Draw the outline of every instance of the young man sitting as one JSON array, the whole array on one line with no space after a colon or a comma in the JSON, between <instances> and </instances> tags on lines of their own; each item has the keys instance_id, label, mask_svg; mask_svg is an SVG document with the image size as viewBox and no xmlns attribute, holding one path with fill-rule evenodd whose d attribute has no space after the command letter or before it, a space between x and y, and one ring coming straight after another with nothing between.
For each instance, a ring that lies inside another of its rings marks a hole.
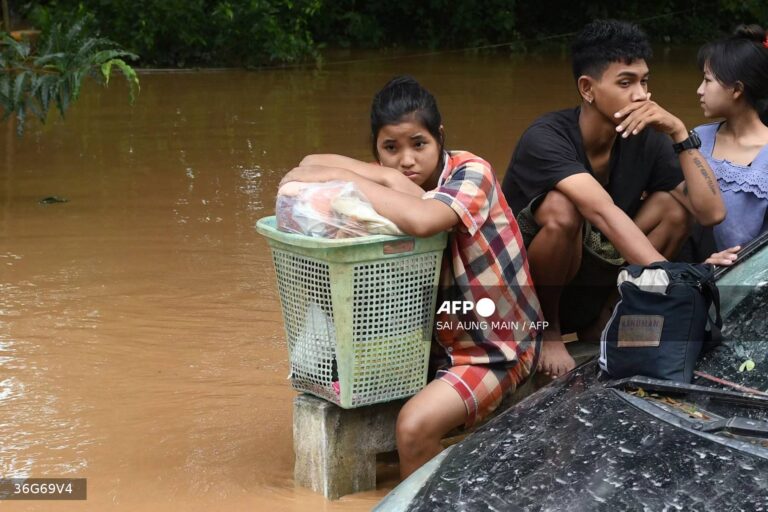
<instances>
[{"instance_id":1,"label":"young man sitting","mask_svg":"<svg viewBox=\"0 0 768 512\"><path fill-rule=\"evenodd\" d=\"M585 27L572 45L573 72L582 101L580 107L546 114L535 121L522 136L515 149L503 183L503 191L518 220L528 252L530 268L548 326L545 330L539 369L553 376L562 375L575 366L563 343L561 333L577 332L580 339L596 339L608 318L615 298L617 269L625 262L644 265L674 257L688 233L691 215L702 225L711 226L724 220L725 210L715 176L698 149L700 142L693 132L690 136L683 122L650 99L647 61L652 52L645 34L635 25L613 20L596 20ZM729 254L719 255L730 263Z\"/></svg>"}]
</instances>

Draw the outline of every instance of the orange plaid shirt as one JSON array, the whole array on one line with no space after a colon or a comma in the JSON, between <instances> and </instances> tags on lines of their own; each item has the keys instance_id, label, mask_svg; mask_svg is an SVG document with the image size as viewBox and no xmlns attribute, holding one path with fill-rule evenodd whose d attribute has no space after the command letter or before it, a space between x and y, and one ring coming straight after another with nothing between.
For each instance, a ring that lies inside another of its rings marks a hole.
<instances>
[{"instance_id":1,"label":"orange plaid shirt","mask_svg":"<svg viewBox=\"0 0 768 512\"><path fill-rule=\"evenodd\" d=\"M532 352L536 341L541 339L543 315L535 292L519 227L501 191L500 185L489 163L467 151L453 151L445 154L445 163L436 189L425 193L422 198L441 201L453 209L461 220L451 231L442 264L434 339L449 357L452 366L482 364L516 364L528 350ZM489 308L473 309L484 298L491 299L496 309L489 315ZM468 303L473 305L472 310L451 312L451 305Z\"/></svg>"}]
</instances>

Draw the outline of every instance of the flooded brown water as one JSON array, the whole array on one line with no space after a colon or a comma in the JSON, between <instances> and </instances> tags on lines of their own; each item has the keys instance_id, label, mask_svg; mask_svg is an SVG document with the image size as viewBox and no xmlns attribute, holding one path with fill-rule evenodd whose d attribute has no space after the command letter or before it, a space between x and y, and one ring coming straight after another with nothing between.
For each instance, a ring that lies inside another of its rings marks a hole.
<instances>
[{"instance_id":1,"label":"flooded brown water","mask_svg":"<svg viewBox=\"0 0 768 512\"><path fill-rule=\"evenodd\" d=\"M1 127L0 155L0 476L88 477L87 502L5 502L6 510L368 510L396 484L395 470L383 475L378 489L331 502L292 483L291 401L294 395L287 380L287 356L272 265L266 243L254 230L256 219L273 213L275 190L281 176L305 154L323 150L369 159L367 113L371 95L394 73L412 73L435 93L442 109L450 148L469 149L489 159L501 177L520 132L541 112L575 105L576 95L565 56L519 57L454 54L417 58L381 60L378 55L355 54L341 57L380 59L306 70L143 73L139 101L131 109L123 85L116 83L106 90L88 87L65 121L52 119L47 126L31 125L21 140L10 125ZM695 92L699 79L691 49L660 54L651 66L654 97L692 126L702 121ZM68 198L68 203L43 205L38 200L53 195Z\"/></svg>"}]
</instances>

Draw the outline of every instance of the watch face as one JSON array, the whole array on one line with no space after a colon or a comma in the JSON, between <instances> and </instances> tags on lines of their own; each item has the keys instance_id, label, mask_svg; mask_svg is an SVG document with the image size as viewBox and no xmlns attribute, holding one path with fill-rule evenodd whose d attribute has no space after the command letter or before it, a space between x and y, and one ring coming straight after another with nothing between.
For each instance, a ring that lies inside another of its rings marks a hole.
<instances>
[{"instance_id":1,"label":"watch face","mask_svg":"<svg viewBox=\"0 0 768 512\"><path fill-rule=\"evenodd\" d=\"M701 141L697 133L693 130L690 130L688 138L681 142L673 144L673 148L676 153L680 153L685 150L692 149L697 149L701 147Z\"/></svg>"},{"instance_id":2,"label":"watch face","mask_svg":"<svg viewBox=\"0 0 768 512\"><path fill-rule=\"evenodd\" d=\"M684 143L687 149L700 148L701 146L701 141L697 133L692 129L689 134L689 137Z\"/></svg>"}]
</instances>

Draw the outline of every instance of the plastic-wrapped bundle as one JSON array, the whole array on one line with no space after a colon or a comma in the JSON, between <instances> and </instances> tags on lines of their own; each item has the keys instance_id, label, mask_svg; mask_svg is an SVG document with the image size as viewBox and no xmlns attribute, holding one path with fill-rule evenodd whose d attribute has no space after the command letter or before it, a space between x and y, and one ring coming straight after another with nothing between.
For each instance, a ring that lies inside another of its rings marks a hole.
<instances>
[{"instance_id":1,"label":"plastic-wrapped bundle","mask_svg":"<svg viewBox=\"0 0 768 512\"><path fill-rule=\"evenodd\" d=\"M352 182L333 181L322 183L289 182L279 188L277 197L276 214L278 230L323 238L348 238L376 234L399 235L403 234L394 223L378 214L370 203Z\"/></svg>"}]
</instances>

